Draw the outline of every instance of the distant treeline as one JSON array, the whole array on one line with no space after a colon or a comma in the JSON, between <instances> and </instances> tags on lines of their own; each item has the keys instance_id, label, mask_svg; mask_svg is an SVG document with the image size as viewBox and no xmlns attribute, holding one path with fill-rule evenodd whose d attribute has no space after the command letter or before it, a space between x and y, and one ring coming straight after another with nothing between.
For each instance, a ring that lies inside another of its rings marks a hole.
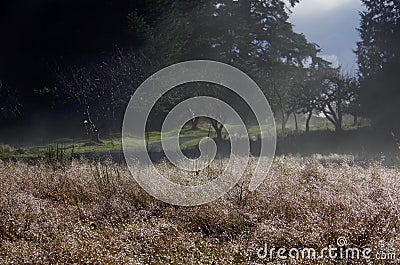
<instances>
[{"instance_id":1,"label":"distant treeline","mask_svg":"<svg viewBox=\"0 0 400 265\"><path fill-rule=\"evenodd\" d=\"M293 31L293 27L288 21L290 9L300 1L261 0L238 1L226 0L173 0L111 1L101 0L49 2L43 1L10 1L2 3L2 17L0 29L5 37L0 43L0 52L3 59L0 66L0 121L8 126L16 126L38 117L42 119L62 119L68 126L76 126L81 132L88 131L96 138L101 134L119 130L126 105L136 88L150 75L165 66L182 61L196 59L208 59L228 63L244 71L256 81L267 97L283 131L290 116L306 115L306 131L313 113L323 114L334 126L337 131L342 130L343 116L347 114L353 115L356 123L358 117L370 118L374 126L391 130L400 129L400 122L395 115L400 106L400 92L396 76L400 67L400 3L396 1L363 1L367 10L360 15L361 25L359 29L361 40L357 45L356 53L358 58L359 71L355 74L346 73L320 57L318 44L308 42L305 35ZM152 114L149 129L158 127L163 116L175 104L183 99L198 95L210 95L234 102L238 109L247 110L244 103L226 89L208 84L194 83L174 89L159 101ZM218 124L211 122L215 129L219 128ZM197 120L192 120L194 128Z\"/></svg>"}]
</instances>

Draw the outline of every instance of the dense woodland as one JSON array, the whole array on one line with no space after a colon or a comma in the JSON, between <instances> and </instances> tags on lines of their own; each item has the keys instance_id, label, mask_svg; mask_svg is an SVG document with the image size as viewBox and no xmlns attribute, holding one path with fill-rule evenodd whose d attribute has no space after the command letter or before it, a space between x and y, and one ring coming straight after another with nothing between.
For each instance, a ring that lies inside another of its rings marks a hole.
<instances>
[{"instance_id":1,"label":"dense woodland","mask_svg":"<svg viewBox=\"0 0 400 265\"><path fill-rule=\"evenodd\" d=\"M240 1L224 0L125 0L47 1L43 0L29 1L3 1L0 5L0 108L1 132L23 127L20 133L29 135L31 127L40 126L59 135L64 133L84 131L84 122L90 126L90 130L101 135L119 131L126 104L137 87L150 75L165 66L186 60L205 59L220 61L238 67L254 79L265 93L283 132L289 117L306 116L306 132L313 114L323 115L334 127L336 131L341 131L345 114L353 115L355 124L359 117L369 118L373 127L393 132L400 128L400 122L395 113L400 107L400 90L396 81L400 62L400 0L362 0L366 10L361 12L359 30L361 41L357 44L358 72L354 74L346 73L321 57L318 44L309 42L304 34L295 31L288 19L292 9L300 1L258 0ZM227 91L200 84L193 84L184 88L178 88L158 103L154 117L159 117L178 101L191 96L216 93L220 97L236 100Z\"/></svg>"}]
</instances>

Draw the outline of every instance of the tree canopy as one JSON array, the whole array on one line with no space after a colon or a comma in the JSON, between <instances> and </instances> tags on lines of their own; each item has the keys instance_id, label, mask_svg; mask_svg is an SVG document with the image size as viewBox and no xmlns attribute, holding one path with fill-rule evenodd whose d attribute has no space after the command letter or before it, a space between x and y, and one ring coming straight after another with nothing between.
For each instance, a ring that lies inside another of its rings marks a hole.
<instances>
[{"instance_id":1,"label":"tree canopy","mask_svg":"<svg viewBox=\"0 0 400 265\"><path fill-rule=\"evenodd\" d=\"M46 10L35 10L46 15L43 19L35 16L31 25L23 29L18 25L14 26L23 32L35 29L32 34L25 36L23 46L30 48L16 59L7 54L3 63L12 62L10 69L0 68L0 80L5 84L1 90L3 105L1 119L15 119L26 118L37 110L60 114L64 118L73 116L84 121L91 121L98 131L107 128L118 128L126 104L138 85L157 70L174 63L196 59L209 59L227 63L241 69L257 82L269 100L274 112L281 120L283 131L290 115L308 114L307 125L313 113L321 113L340 130L343 113L356 113L354 93L347 93L349 81L319 55L320 50L317 44L309 42L304 34L295 32L289 18L291 10L299 1L267 0L157 0L123 1L117 4L107 0L89 1L81 4L75 1L58 3L37 2ZM394 6L379 5L379 1L366 1L372 7L362 16L366 23L360 28L365 40L359 43L360 76L365 80L373 75L377 77L384 67L375 65L377 47L384 51L385 57L381 63L387 65L398 55L392 43L396 40L394 36L379 35L379 39L392 39L385 42L376 42L372 48L370 38L378 40L378 27L389 27L394 33L398 30L393 25L395 18L376 18L371 12L393 12ZM177 88L158 103L155 111L161 115L182 99L198 95L212 95L234 102L243 109L243 105L232 93L208 84L193 84L184 88ZM16 69L26 59L27 63L21 69L36 80L17 78ZM12 48L9 44L3 44L3 53ZM93 10L89 16L85 17L92 6ZM374 20L378 26L369 26ZM44 25L47 20L55 23Z\"/></svg>"},{"instance_id":2,"label":"tree canopy","mask_svg":"<svg viewBox=\"0 0 400 265\"><path fill-rule=\"evenodd\" d=\"M396 0L362 0L367 10L361 13L361 25L359 30L361 38L361 41L357 43L357 48L356 53L358 58L359 72L361 85L360 94L360 102L363 114L371 118L375 125L383 128L396 129L400 129L400 123L398 119L393 118L395 115L394 110L400 109L400 92L398 82L398 72L400 68L400 1Z\"/></svg>"}]
</instances>

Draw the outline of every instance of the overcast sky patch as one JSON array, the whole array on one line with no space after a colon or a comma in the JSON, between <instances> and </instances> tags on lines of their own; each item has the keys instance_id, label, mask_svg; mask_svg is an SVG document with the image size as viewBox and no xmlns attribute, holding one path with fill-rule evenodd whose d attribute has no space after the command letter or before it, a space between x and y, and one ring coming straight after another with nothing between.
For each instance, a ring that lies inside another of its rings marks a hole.
<instances>
[{"instance_id":1,"label":"overcast sky patch","mask_svg":"<svg viewBox=\"0 0 400 265\"><path fill-rule=\"evenodd\" d=\"M332 59L334 64L341 64L345 71L354 71L356 68L356 57L353 51L356 47L356 43L359 39L358 31L355 29L359 27L360 20L359 13L362 8L360 0L302 0L294 9L289 21L294 24L294 30L305 34L307 38L310 42L314 42L320 46L321 50L321 54L331 61Z\"/></svg>"}]
</instances>

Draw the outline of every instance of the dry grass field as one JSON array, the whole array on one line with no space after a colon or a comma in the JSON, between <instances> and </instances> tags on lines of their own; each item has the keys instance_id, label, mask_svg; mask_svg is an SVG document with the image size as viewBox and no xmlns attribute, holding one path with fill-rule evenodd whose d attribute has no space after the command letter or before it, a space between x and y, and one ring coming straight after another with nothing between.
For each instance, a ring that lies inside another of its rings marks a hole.
<instances>
[{"instance_id":1,"label":"dry grass field","mask_svg":"<svg viewBox=\"0 0 400 265\"><path fill-rule=\"evenodd\" d=\"M279 264L372 264L388 264L396 261L379 259L376 254L400 252L400 186L398 169L385 167L377 162L361 166L348 159L338 163L327 163L291 157L277 157L265 181L256 192L247 193L245 184L236 187L223 197L213 203L197 207L179 207L165 204L154 199L138 186L125 167L108 162L97 163L83 160L75 160L64 165L53 163L0 162L0 264ZM344 259L338 258L311 259L307 258L280 260L276 256L263 258L256 253L265 246L279 248L313 248L317 250L336 245L338 237L347 240L345 248L362 248L367 246L372 249L369 260L361 258ZM219 169L216 165L201 172L196 178L210 178L218 176ZM160 169L173 175L177 174L171 166L161 162ZM136 174L146 174L144 169ZM244 183L250 176L245 176Z\"/></svg>"}]
</instances>

